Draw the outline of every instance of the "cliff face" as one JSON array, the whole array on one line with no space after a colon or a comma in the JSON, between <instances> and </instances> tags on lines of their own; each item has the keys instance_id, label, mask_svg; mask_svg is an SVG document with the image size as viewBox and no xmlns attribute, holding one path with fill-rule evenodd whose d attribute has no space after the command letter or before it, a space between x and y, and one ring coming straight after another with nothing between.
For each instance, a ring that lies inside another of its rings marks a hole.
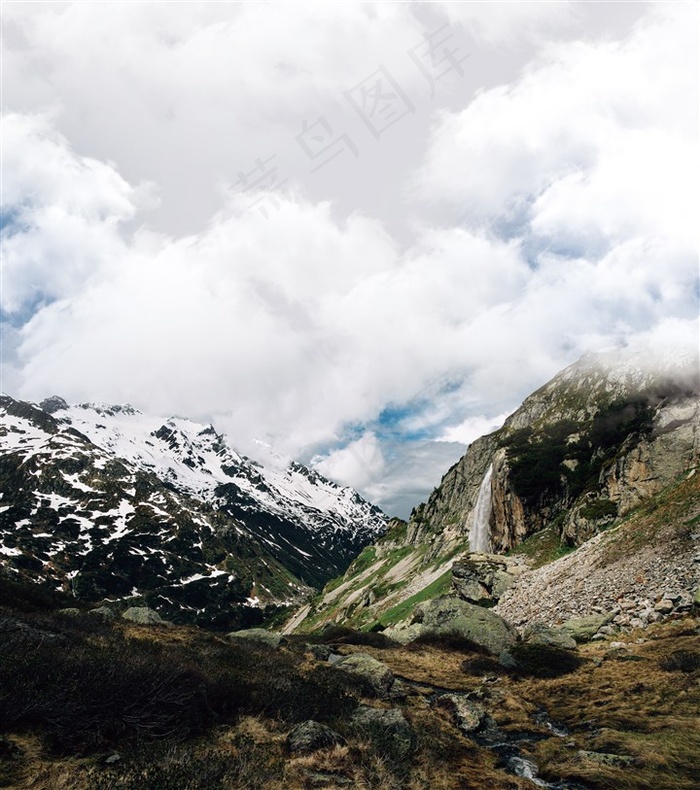
<instances>
[{"instance_id":1,"label":"cliff face","mask_svg":"<svg viewBox=\"0 0 700 790\"><path fill-rule=\"evenodd\" d=\"M363 551L340 580L333 581L293 624L305 631L332 620L356 626L391 625L406 616L408 606L447 591L452 585L452 564L477 547L470 537L478 511L489 519L478 526L488 528L490 551L501 555L537 533L521 550L536 542L550 558L582 544L613 525L645 501L678 484L682 476L700 464L700 379L697 355L680 355L660 360L641 354L611 353L584 357L527 398L498 431L474 441L463 458L450 469L426 502L415 508L407 524L395 523L385 537ZM489 507L475 507L490 468ZM508 567L508 574L519 574L521 569Z\"/></svg>"},{"instance_id":2,"label":"cliff face","mask_svg":"<svg viewBox=\"0 0 700 790\"><path fill-rule=\"evenodd\" d=\"M555 521L564 542L578 546L614 518L625 514L674 480L681 472L696 465L700 456L700 414L697 358L689 355L660 361L641 355L608 354L586 356L527 398L501 429L474 442L464 457L449 470L426 504L415 509L409 521L408 538L417 544L436 534L434 555L447 543L468 537L472 525L476 496L487 468L492 464L491 493L492 498L491 537L494 552L505 552L530 535Z\"/></svg>"}]
</instances>

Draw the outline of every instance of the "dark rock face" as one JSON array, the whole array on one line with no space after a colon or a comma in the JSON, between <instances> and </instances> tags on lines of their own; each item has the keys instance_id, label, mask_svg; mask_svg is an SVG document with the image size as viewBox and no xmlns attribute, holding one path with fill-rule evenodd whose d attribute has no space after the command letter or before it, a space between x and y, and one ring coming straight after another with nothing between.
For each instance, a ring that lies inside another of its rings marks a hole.
<instances>
[{"instance_id":1,"label":"dark rock face","mask_svg":"<svg viewBox=\"0 0 700 790\"><path fill-rule=\"evenodd\" d=\"M306 754L322 749L344 744L345 740L337 733L328 726L312 720L308 720L294 727L287 736L286 745L289 752L296 754Z\"/></svg>"},{"instance_id":2,"label":"dark rock face","mask_svg":"<svg viewBox=\"0 0 700 790\"><path fill-rule=\"evenodd\" d=\"M39 405L41 409L49 414L53 414L58 411L68 409L68 404L64 399L58 396L52 396L42 401Z\"/></svg>"}]
</instances>

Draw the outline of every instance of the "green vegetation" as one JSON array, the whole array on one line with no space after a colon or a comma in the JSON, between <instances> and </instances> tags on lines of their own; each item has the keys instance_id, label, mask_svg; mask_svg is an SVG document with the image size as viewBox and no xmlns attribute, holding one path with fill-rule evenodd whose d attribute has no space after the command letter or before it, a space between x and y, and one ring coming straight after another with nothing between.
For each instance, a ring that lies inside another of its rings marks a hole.
<instances>
[{"instance_id":1,"label":"green vegetation","mask_svg":"<svg viewBox=\"0 0 700 790\"><path fill-rule=\"evenodd\" d=\"M696 475L676 483L672 483L629 514L615 526L614 537L601 546L600 559L601 566L607 566L648 546L670 546L672 542L677 542L679 551L688 551L694 544L693 534L700 504L700 476Z\"/></svg>"},{"instance_id":2,"label":"green vegetation","mask_svg":"<svg viewBox=\"0 0 700 790\"><path fill-rule=\"evenodd\" d=\"M365 547L355 560L353 562L350 569L351 573L347 578L351 578L360 574L373 564L377 558L377 551L375 545L371 545Z\"/></svg>"},{"instance_id":3,"label":"green vegetation","mask_svg":"<svg viewBox=\"0 0 700 790\"><path fill-rule=\"evenodd\" d=\"M532 561L532 567L537 568L562 557L574 551L575 547L562 544L560 537L560 526L565 514L561 515L545 528L529 536L522 542L507 552L508 556L520 554L529 557Z\"/></svg>"},{"instance_id":4,"label":"green vegetation","mask_svg":"<svg viewBox=\"0 0 700 790\"><path fill-rule=\"evenodd\" d=\"M428 640L404 647L389 641L383 634L332 626L313 636L292 636L277 649L236 641L192 627L141 627L84 613L72 616L49 610L20 612L5 605L0 611L0 786L22 790L172 790L296 790L316 786L384 788L388 790L530 787L529 780L509 774L494 752L460 731L450 709L432 702L447 690L466 695L483 709L505 739L517 739L524 757L537 761L542 778L604 790L695 790L700 736L697 711L700 700L700 639L693 617L651 626L644 643L631 643L622 655L607 642L592 642L573 652L522 644L513 649L519 667L507 669L466 641ZM323 661L324 650L345 654L364 652L385 663L407 693L378 701L374 686ZM304 754L291 753L285 742L295 723L310 718L329 724L345 743ZM566 738L553 736L538 717L542 710L570 731ZM392 707L404 734L386 727L380 716ZM35 591L12 588L14 601L35 601ZM595 752L622 756L622 766L595 760ZM379 716L353 718L360 701ZM421 593L421 597L439 593L446 574Z\"/></svg>"},{"instance_id":5,"label":"green vegetation","mask_svg":"<svg viewBox=\"0 0 700 790\"><path fill-rule=\"evenodd\" d=\"M13 729L41 726L51 747L70 754L102 748L116 741L193 737L223 722L234 722L242 715L264 712L291 723L311 718L321 721L347 715L357 704L347 677L322 664L303 672L299 655L272 651L243 642L225 642L200 632L190 643L168 638L168 629L152 629L152 638L142 638L95 615L73 616L56 614L0 618L0 628L4 633L0 648L0 720Z\"/></svg>"},{"instance_id":6,"label":"green vegetation","mask_svg":"<svg viewBox=\"0 0 700 790\"><path fill-rule=\"evenodd\" d=\"M622 400L614 401L595 415L593 419L583 424L569 419L544 425L538 428L528 427L511 432L502 438L501 445L506 448L514 488L524 503L532 507L560 498L566 493L573 499L595 488L601 469L613 459L630 436L639 440L651 431L654 411L645 399L634 401Z\"/></svg>"},{"instance_id":7,"label":"green vegetation","mask_svg":"<svg viewBox=\"0 0 700 790\"><path fill-rule=\"evenodd\" d=\"M447 592L451 585L451 571L447 571L422 590L383 613L380 618L382 625L391 625L399 622L406 618L417 604L422 602L439 596Z\"/></svg>"},{"instance_id":8,"label":"green vegetation","mask_svg":"<svg viewBox=\"0 0 700 790\"><path fill-rule=\"evenodd\" d=\"M617 504L611 500L601 498L590 503L584 506L580 511L581 516L590 520L600 520L616 516L618 511Z\"/></svg>"}]
</instances>

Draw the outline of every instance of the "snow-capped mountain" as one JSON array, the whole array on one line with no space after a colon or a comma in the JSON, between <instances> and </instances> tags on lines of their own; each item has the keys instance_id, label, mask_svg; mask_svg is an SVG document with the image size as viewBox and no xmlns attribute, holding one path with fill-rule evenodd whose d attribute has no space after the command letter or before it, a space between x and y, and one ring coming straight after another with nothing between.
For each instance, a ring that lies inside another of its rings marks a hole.
<instances>
[{"instance_id":1,"label":"snow-capped mountain","mask_svg":"<svg viewBox=\"0 0 700 790\"><path fill-rule=\"evenodd\" d=\"M192 608L202 620L211 617L212 604L230 608L243 603L280 602L297 597L307 585L318 585L344 570L360 549L383 532L386 519L379 509L362 500L355 491L337 485L295 462L285 468L265 467L237 453L213 427L177 417L166 419L146 415L131 407L88 404L69 406L57 396L36 406L2 396L0 438L0 558L5 565L33 578L47 577L88 599L143 594L169 614Z\"/></svg>"}]
</instances>

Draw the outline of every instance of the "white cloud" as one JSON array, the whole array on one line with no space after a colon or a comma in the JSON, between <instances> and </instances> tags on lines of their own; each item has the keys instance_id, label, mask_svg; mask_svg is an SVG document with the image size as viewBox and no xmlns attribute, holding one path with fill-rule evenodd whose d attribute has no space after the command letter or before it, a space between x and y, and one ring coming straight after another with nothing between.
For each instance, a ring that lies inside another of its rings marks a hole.
<instances>
[{"instance_id":1,"label":"white cloud","mask_svg":"<svg viewBox=\"0 0 700 790\"><path fill-rule=\"evenodd\" d=\"M111 164L72 154L66 139L56 132L48 118L6 113L3 118L2 164L3 201L7 225L2 241L3 273L3 309L9 312L21 310L27 301L35 300L39 294L47 300L69 295L78 290L84 281L109 261L124 255L124 247L118 226L134 216L138 208L146 206L155 199L148 185L134 188L123 179Z\"/></svg>"},{"instance_id":2,"label":"white cloud","mask_svg":"<svg viewBox=\"0 0 700 790\"><path fill-rule=\"evenodd\" d=\"M457 442L468 445L478 438L494 431L501 427L509 415L509 411L493 417L477 416L468 418L459 424L449 427L442 436L439 437L439 441L450 442Z\"/></svg>"},{"instance_id":3,"label":"white cloud","mask_svg":"<svg viewBox=\"0 0 700 790\"><path fill-rule=\"evenodd\" d=\"M284 455L314 457L317 468L401 512L420 498L477 433L489 431L522 397L586 350L637 342L661 345L697 338L696 156L693 77L688 67L696 48L689 6L655 7L625 40L543 44L540 55L518 79L477 96L461 112L439 116L417 177L421 198L413 207L413 240L400 244L379 219L356 212L343 217L337 206L294 188L286 195L258 194L269 208L267 219L230 191L212 192L215 176L228 181L240 163L260 152L274 127L289 131L318 97L341 90L367 74L367 65L401 54L416 42L417 21L394 4L325 6L230 6L181 4L173 14L146 3L125 5L52 7L47 15L14 10L10 103L54 105L54 115L8 114L4 155L5 199L13 225L4 242L4 306L18 326L5 373L21 395L37 399L56 392L71 400L130 401L141 408L214 419L242 450L255 455L259 436ZM543 4L524 4L509 17L468 4L446 8L492 44L517 41L517 23L535 40L571 16L548 17ZM184 209L210 201L209 222L186 234L173 224L169 233L149 229L156 192L147 179L155 179L165 202L176 198ZM397 443L386 438L379 415L408 404ZM425 217L436 205L442 213L440 224ZM113 163L100 150L118 151Z\"/></svg>"},{"instance_id":4,"label":"white cloud","mask_svg":"<svg viewBox=\"0 0 700 790\"><path fill-rule=\"evenodd\" d=\"M554 3L520 0L516 2L456 2L452 0L445 0L436 4L440 6L450 21L460 23L466 27L474 39L491 46L513 45L524 40L537 39L558 29L567 27L571 21L573 12L573 4L565 0Z\"/></svg>"},{"instance_id":5,"label":"white cloud","mask_svg":"<svg viewBox=\"0 0 700 790\"><path fill-rule=\"evenodd\" d=\"M648 227L689 238L697 199L697 179L688 177L697 167L697 72L694 55L697 51L697 7L689 4L661 4L646 16L628 39L621 42L550 44L517 82L482 93L462 112L443 116L434 132L424 166L416 176L416 187L423 197L446 203L458 203L465 222L474 223L522 215L535 200L530 220L534 231L591 239L598 234L614 239Z\"/></svg>"}]
</instances>

